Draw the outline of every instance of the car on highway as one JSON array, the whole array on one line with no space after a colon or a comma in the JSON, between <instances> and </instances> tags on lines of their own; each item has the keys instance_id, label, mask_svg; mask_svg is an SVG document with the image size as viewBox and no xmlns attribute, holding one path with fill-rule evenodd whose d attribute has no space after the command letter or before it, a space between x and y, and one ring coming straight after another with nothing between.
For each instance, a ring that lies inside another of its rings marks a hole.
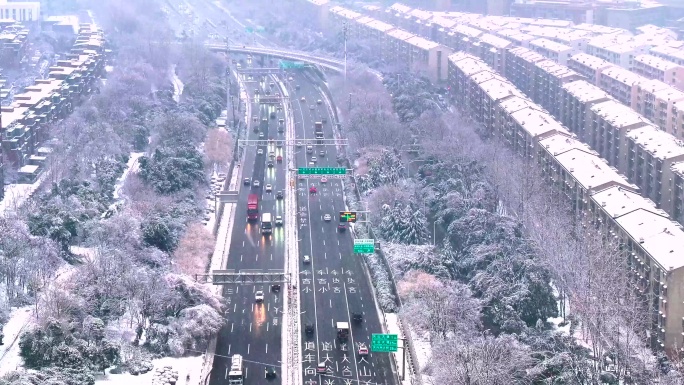
<instances>
[{"instance_id":1,"label":"car on highway","mask_svg":"<svg viewBox=\"0 0 684 385\"><path fill-rule=\"evenodd\" d=\"M264 137L264 133L259 133L259 139L264 139L265 135Z\"/></svg>"},{"instance_id":2,"label":"car on highway","mask_svg":"<svg viewBox=\"0 0 684 385\"><path fill-rule=\"evenodd\" d=\"M275 157L275 152L273 151L269 151L269 157L270 159L274 159Z\"/></svg>"},{"instance_id":3,"label":"car on highway","mask_svg":"<svg viewBox=\"0 0 684 385\"><path fill-rule=\"evenodd\" d=\"M306 99L303 95L300 100L300 101L305 102L306 100Z\"/></svg>"},{"instance_id":4,"label":"car on highway","mask_svg":"<svg viewBox=\"0 0 684 385\"><path fill-rule=\"evenodd\" d=\"M278 155L276 158L276 159L278 163L282 163L283 157L282 159L282 155ZM282 144L280 143L278 143L278 147L282 147Z\"/></svg>"},{"instance_id":5,"label":"car on highway","mask_svg":"<svg viewBox=\"0 0 684 385\"><path fill-rule=\"evenodd\" d=\"M326 177L322 177L320 181L322 183L327 183L328 181L328 179Z\"/></svg>"},{"instance_id":6,"label":"car on highway","mask_svg":"<svg viewBox=\"0 0 684 385\"><path fill-rule=\"evenodd\" d=\"M266 184L265 187L265 191L267 192L271 192L272 190L272 185L270 184Z\"/></svg>"},{"instance_id":7,"label":"car on highway","mask_svg":"<svg viewBox=\"0 0 684 385\"><path fill-rule=\"evenodd\" d=\"M322 100L318 99L316 103L319 105L323 104L322 103Z\"/></svg>"},{"instance_id":8,"label":"car on highway","mask_svg":"<svg viewBox=\"0 0 684 385\"><path fill-rule=\"evenodd\" d=\"M251 181L250 182L250 178L244 178L244 180L243 184L247 186L250 185Z\"/></svg>"},{"instance_id":9,"label":"car on highway","mask_svg":"<svg viewBox=\"0 0 684 385\"><path fill-rule=\"evenodd\" d=\"M271 366L270 366L265 369L265 378L270 379L276 378L277 375L276 372L275 368Z\"/></svg>"},{"instance_id":10,"label":"car on highway","mask_svg":"<svg viewBox=\"0 0 684 385\"><path fill-rule=\"evenodd\" d=\"M263 291L259 290L260 291L256 291L255 296L255 301L258 302L263 302L264 298L264 294Z\"/></svg>"},{"instance_id":11,"label":"car on highway","mask_svg":"<svg viewBox=\"0 0 684 385\"><path fill-rule=\"evenodd\" d=\"M275 225L278 226L282 226L283 224L283 220L282 216L279 215L275 217Z\"/></svg>"},{"instance_id":12,"label":"car on highway","mask_svg":"<svg viewBox=\"0 0 684 385\"><path fill-rule=\"evenodd\" d=\"M300 86L298 83L295 87L296 90L300 90Z\"/></svg>"},{"instance_id":13,"label":"car on highway","mask_svg":"<svg viewBox=\"0 0 684 385\"><path fill-rule=\"evenodd\" d=\"M270 114L270 118L272 119L276 119L277 117L277 115L275 111L272 111Z\"/></svg>"},{"instance_id":14,"label":"car on highway","mask_svg":"<svg viewBox=\"0 0 684 385\"><path fill-rule=\"evenodd\" d=\"M306 147L306 151L308 154L312 154L313 152L313 146L310 145Z\"/></svg>"},{"instance_id":15,"label":"car on highway","mask_svg":"<svg viewBox=\"0 0 684 385\"><path fill-rule=\"evenodd\" d=\"M312 261L311 260L309 255L304 255L303 258L303 262L304 264L308 264Z\"/></svg>"},{"instance_id":16,"label":"car on highway","mask_svg":"<svg viewBox=\"0 0 684 385\"><path fill-rule=\"evenodd\" d=\"M265 95L270 95L270 93L271 93L269 89L265 89L264 91Z\"/></svg>"},{"instance_id":17,"label":"car on highway","mask_svg":"<svg viewBox=\"0 0 684 385\"><path fill-rule=\"evenodd\" d=\"M264 154L264 150L260 148L258 149L257 150L257 155L262 155Z\"/></svg>"},{"instance_id":18,"label":"car on highway","mask_svg":"<svg viewBox=\"0 0 684 385\"><path fill-rule=\"evenodd\" d=\"M324 374L327 372L327 368L325 362L321 362L317 364L316 372L319 374Z\"/></svg>"},{"instance_id":19,"label":"car on highway","mask_svg":"<svg viewBox=\"0 0 684 385\"><path fill-rule=\"evenodd\" d=\"M347 227L346 224L342 223L340 223L337 228L338 230L338 232L345 232Z\"/></svg>"},{"instance_id":20,"label":"car on highway","mask_svg":"<svg viewBox=\"0 0 684 385\"><path fill-rule=\"evenodd\" d=\"M325 124L327 123L327 118L325 117L321 117L321 122Z\"/></svg>"},{"instance_id":21,"label":"car on highway","mask_svg":"<svg viewBox=\"0 0 684 385\"><path fill-rule=\"evenodd\" d=\"M310 160L311 162L315 163L317 162L317 158L316 156L312 156Z\"/></svg>"},{"instance_id":22,"label":"car on highway","mask_svg":"<svg viewBox=\"0 0 684 385\"><path fill-rule=\"evenodd\" d=\"M289 82L290 80L290 82L294 80L293 77L289 77L288 80Z\"/></svg>"},{"instance_id":23,"label":"car on highway","mask_svg":"<svg viewBox=\"0 0 684 385\"><path fill-rule=\"evenodd\" d=\"M254 180L252 183L252 187L256 188L260 187L260 181L258 180Z\"/></svg>"},{"instance_id":24,"label":"car on highway","mask_svg":"<svg viewBox=\"0 0 684 385\"><path fill-rule=\"evenodd\" d=\"M253 117L252 117L254 122L258 122L259 120L258 116L257 115L253 115Z\"/></svg>"},{"instance_id":25,"label":"car on highway","mask_svg":"<svg viewBox=\"0 0 684 385\"><path fill-rule=\"evenodd\" d=\"M260 91L258 88L254 90L254 94L257 95L259 95Z\"/></svg>"},{"instance_id":26,"label":"car on highway","mask_svg":"<svg viewBox=\"0 0 684 385\"><path fill-rule=\"evenodd\" d=\"M280 125L284 125L284 120L285 119L281 118L279 120L278 118L278 122Z\"/></svg>"},{"instance_id":27,"label":"car on highway","mask_svg":"<svg viewBox=\"0 0 684 385\"><path fill-rule=\"evenodd\" d=\"M274 88L275 87L275 83L274 82L270 82L270 84L269 84L271 88Z\"/></svg>"},{"instance_id":28,"label":"car on highway","mask_svg":"<svg viewBox=\"0 0 684 385\"><path fill-rule=\"evenodd\" d=\"M326 153L324 150L320 150L319 152L319 156L321 157L325 157Z\"/></svg>"},{"instance_id":29,"label":"car on highway","mask_svg":"<svg viewBox=\"0 0 684 385\"><path fill-rule=\"evenodd\" d=\"M323 218L325 220L323 221L330 222L332 218L330 214L325 214Z\"/></svg>"},{"instance_id":30,"label":"car on highway","mask_svg":"<svg viewBox=\"0 0 684 385\"><path fill-rule=\"evenodd\" d=\"M271 161L270 160L267 164L267 165L269 168L273 168L274 167L274 163Z\"/></svg>"},{"instance_id":31,"label":"car on highway","mask_svg":"<svg viewBox=\"0 0 684 385\"><path fill-rule=\"evenodd\" d=\"M315 110L316 106L314 105L310 105L310 110Z\"/></svg>"},{"instance_id":32,"label":"car on highway","mask_svg":"<svg viewBox=\"0 0 684 385\"><path fill-rule=\"evenodd\" d=\"M315 186L311 186L309 190L310 194L316 194L317 192L317 188Z\"/></svg>"},{"instance_id":33,"label":"car on highway","mask_svg":"<svg viewBox=\"0 0 684 385\"><path fill-rule=\"evenodd\" d=\"M296 146L297 148L301 148L303 145L303 143L301 141L297 141L299 142L296 142Z\"/></svg>"},{"instance_id":34,"label":"car on highway","mask_svg":"<svg viewBox=\"0 0 684 385\"><path fill-rule=\"evenodd\" d=\"M280 200L284 198L284 195L282 191L278 191L276 194L276 199L279 199Z\"/></svg>"},{"instance_id":35,"label":"car on highway","mask_svg":"<svg viewBox=\"0 0 684 385\"><path fill-rule=\"evenodd\" d=\"M313 335L314 331L314 325L309 323L305 325L305 331L306 335L310 336Z\"/></svg>"},{"instance_id":36,"label":"car on highway","mask_svg":"<svg viewBox=\"0 0 684 385\"><path fill-rule=\"evenodd\" d=\"M363 346L360 346L358 350L358 355L362 357L368 356L369 352L367 347Z\"/></svg>"}]
</instances>

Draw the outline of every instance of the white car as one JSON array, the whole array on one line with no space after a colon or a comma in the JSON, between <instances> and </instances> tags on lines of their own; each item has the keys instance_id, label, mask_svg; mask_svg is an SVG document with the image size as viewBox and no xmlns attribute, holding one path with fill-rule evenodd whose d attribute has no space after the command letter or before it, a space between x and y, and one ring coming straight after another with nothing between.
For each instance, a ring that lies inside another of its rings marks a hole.
<instances>
[{"instance_id":1,"label":"white car","mask_svg":"<svg viewBox=\"0 0 684 385\"><path fill-rule=\"evenodd\" d=\"M267 192L271 192L272 190L272 185L270 184L266 184L265 187L265 191Z\"/></svg>"},{"instance_id":2,"label":"white car","mask_svg":"<svg viewBox=\"0 0 684 385\"><path fill-rule=\"evenodd\" d=\"M303 102L304 102L306 101L305 97L301 97L301 99L299 99Z\"/></svg>"},{"instance_id":3,"label":"white car","mask_svg":"<svg viewBox=\"0 0 684 385\"><path fill-rule=\"evenodd\" d=\"M283 224L283 220L282 216L279 215L275 217L275 225L278 226L282 226Z\"/></svg>"},{"instance_id":4,"label":"white car","mask_svg":"<svg viewBox=\"0 0 684 385\"><path fill-rule=\"evenodd\" d=\"M325 214L323 218L325 220L323 221L330 222L332 218L330 214Z\"/></svg>"},{"instance_id":5,"label":"white car","mask_svg":"<svg viewBox=\"0 0 684 385\"><path fill-rule=\"evenodd\" d=\"M263 149L259 148L258 150L257 148L257 155L263 155L264 153Z\"/></svg>"},{"instance_id":6,"label":"white car","mask_svg":"<svg viewBox=\"0 0 684 385\"><path fill-rule=\"evenodd\" d=\"M322 177L320 181L322 183L327 183L328 181L328 179L326 177Z\"/></svg>"},{"instance_id":7,"label":"white car","mask_svg":"<svg viewBox=\"0 0 684 385\"><path fill-rule=\"evenodd\" d=\"M367 347L363 346L360 346L358 350L358 355L364 357L364 356L368 356L369 352Z\"/></svg>"},{"instance_id":8,"label":"white car","mask_svg":"<svg viewBox=\"0 0 684 385\"><path fill-rule=\"evenodd\" d=\"M315 110L316 106L314 105L310 105L310 110Z\"/></svg>"},{"instance_id":9,"label":"white car","mask_svg":"<svg viewBox=\"0 0 684 385\"><path fill-rule=\"evenodd\" d=\"M316 163L317 161L317 160L316 156L312 156L311 158L311 162Z\"/></svg>"},{"instance_id":10,"label":"white car","mask_svg":"<svg viewBox=\"0 0 684 385\"><path fill-rule=\"evenodd\" d=\"M299 141L296 143L296 147L301 148L303 145L304 144L300 141Z\"/></svg>"},{"instance_id":11,"label":"white car","mask_svg":"<svg viewBox=\"0 0 684 385\"><path fill-rule=\"evenodd\" d=\"M309 255L304 255L303 259L303 263L306 264L308 264L312 261L311 260Z\"/></svg>"},{"instance_id":12,"label":"white car","mask_svg":"<svg viewBox=\"0 0 684 385\"><path fill-rule=\"evenodd\" d=\"M260 182L259 180L255 180L252 182L252 186L256 188L260 187Z\"/></svg>"},{"instance_id":13,"label":"white car","mask_svg":"<svg viewBox=\"0 0 684 385\"><path fill-rule=\"evenodd\" d=\"M258 302L263 302L264 298L264 292L260 290L261 291L256 291L255 296L255 301Z\"/></svg>"},{"instance_id":14,"label":"white car","mask_svg":"<svg viewBox=\"0 0 684 385\"><path fill-rule=\"evenodd\" d=\"M322 100L318 99L320 100L317 100L317 104L320 104L318 105L322 104Z\"/></svg>"}]
</instances>

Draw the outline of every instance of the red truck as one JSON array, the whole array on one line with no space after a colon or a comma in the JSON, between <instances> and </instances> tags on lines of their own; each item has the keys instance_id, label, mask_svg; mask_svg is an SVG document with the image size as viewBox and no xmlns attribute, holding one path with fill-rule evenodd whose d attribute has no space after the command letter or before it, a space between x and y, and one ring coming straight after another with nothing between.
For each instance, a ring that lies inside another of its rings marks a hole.
<instances>
[{"instance_id":1,"label":"red truck","mask_svg":"<svg viewBox=\"0 0 684 385\"><path fill-rule=\"evenodd\" d=\"M257 194L249 194L248 198L247 209L247 218L251 221L258 220L259 213L258 208L258 198Z\"/></svg>"}]
</instances>

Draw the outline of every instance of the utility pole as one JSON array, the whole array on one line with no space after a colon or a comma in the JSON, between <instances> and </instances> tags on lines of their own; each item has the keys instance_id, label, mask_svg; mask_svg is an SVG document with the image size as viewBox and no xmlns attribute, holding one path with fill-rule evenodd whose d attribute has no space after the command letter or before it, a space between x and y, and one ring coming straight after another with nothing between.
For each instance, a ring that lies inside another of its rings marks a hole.
<instances>
[{"instance_id":1,"label":"utility pole","mask_svg":"<svg viewBox=\"0 0 684 385\"><path fill-rule=\"evenodd\" d=\"M346 21L345 21L343 25L344 46L344 80L346 84L347 76L347 37L348 25Z\"/></svg>"}]
</instances>

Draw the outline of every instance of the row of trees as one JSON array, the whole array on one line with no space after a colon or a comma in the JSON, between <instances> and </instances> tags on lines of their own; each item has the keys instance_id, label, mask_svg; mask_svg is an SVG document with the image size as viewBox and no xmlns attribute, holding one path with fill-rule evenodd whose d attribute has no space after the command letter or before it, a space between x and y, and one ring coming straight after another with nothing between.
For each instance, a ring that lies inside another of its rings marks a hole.
<instances>
[{"instance_id":1,"label":"row of trees","mask_svg":"<svg viewBox=\"0 0 684 385\"><path fill-rule=\"evenodd\" d=\"M24 216L0 221L3 231L0 273L10 284L7 289L13 301L37 302L37 325L20 338L21 354L27 367L41 370L37 374L13 373L0 380L6 384L45 383L77 385L93 384L93 375L114 364L131 365L142 355L178 355L201 349L222 325L222 300L186 274L204 273L213 247L213 235L198 222L205 208L206 171L226 164L231 155L215 148L230 144L229 134L214 129L208 136L208 123L215 121L226 102L223 61L204 50L193 42L173 50L166 39L173 34L155 0L124 3L110 1L90 3L115 50L114 67L100 93L84 103L71 117L53 127L57 145L49 167L49 179L44 188L26 208ZM186 85L180 103L175 102L169 78L170 63L179 60L179 75ZM146 152L139 160L138 173L130 173L122 189L116 182L123 172L131 152ZM202 59L201 64L184 62L188 50L195 50ZM55 272L64 260L76 264L55 280ZM111 204L122 196L126 199L113 212ZM215 150L205 156L200 150L210 145Z\"/></svg>"}]
</instances>

